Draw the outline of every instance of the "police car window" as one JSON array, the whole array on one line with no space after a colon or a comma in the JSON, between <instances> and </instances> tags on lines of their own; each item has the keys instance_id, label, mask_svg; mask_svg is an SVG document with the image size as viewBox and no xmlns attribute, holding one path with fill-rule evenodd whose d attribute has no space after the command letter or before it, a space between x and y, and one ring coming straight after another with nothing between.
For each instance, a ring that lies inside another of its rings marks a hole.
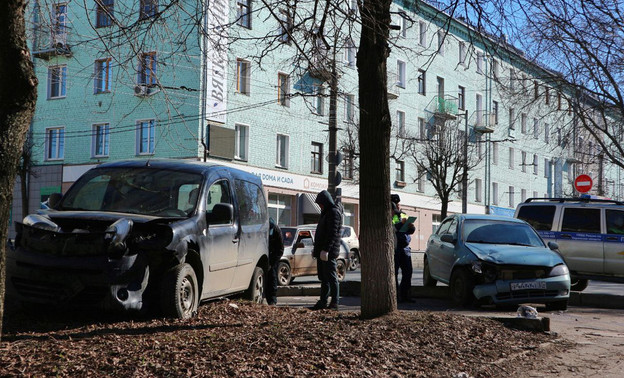
<instances>
[{"instance_id":1,"label":"police car window","mask_svg":"<svg viewBox=\"0 0 624 378\"><path fill-rule=\"evenodd\" d=\"M607 234L624 234L624 211L612 210L606 210Z\"/></svg>"},{"instance_id":2,"label":"police car window","mask_svg":"<svg viewBox=\"0 0 624 378\"><path fill-rule=\"evenodd\" d=\"M555 206L532 206L529 205L520 207L517 218L524 220L532 226L535 230L541 230L550 231L552 228L553 221L556 208Z\"/></svg>"},{"instance_id":3,"label":"police car window","mask_svg":"<svg viewBox=\"0 0 624 378\"><path fill-rule=\"evenodd\" d=\"M563 220L561 230L563 232L577 232L600 233L600 209L580 208L564 208Z\"/></svg>"}]
</instances>

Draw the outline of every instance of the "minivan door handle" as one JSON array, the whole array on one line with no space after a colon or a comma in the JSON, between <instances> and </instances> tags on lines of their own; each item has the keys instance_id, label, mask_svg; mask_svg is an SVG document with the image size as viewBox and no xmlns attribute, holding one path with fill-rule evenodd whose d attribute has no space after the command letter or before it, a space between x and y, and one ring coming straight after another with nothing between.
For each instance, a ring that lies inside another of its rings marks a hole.
<instances>
[{"instance_id":1,"label":"minivan door handle","mask_svg":"<svg viewBox=\"0 0 624 378\"><path fill-rule=\"evenodd\" d=\"M569 234L560 234L560 237L563 238L571 239L571 235Z\"/></svg>"}]
</instances>

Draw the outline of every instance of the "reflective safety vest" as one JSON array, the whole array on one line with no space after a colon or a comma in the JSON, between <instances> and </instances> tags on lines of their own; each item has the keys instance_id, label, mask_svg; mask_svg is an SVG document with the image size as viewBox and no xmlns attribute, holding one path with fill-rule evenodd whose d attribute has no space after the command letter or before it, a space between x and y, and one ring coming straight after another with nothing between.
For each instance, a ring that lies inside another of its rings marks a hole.
<instances>
[{"instance_id":1,"label":"reflective safety vest","mask_svg":"<svg viewBox=\"0 0 624 378\"><path fill-rule=\"evenodd\" d=\"M392 224L394 225L400 222L404 219L408 219L408 215L402 212L400 213L400 217L396 214L394 214L392 220Z\"/></svg>"}]
</instances>

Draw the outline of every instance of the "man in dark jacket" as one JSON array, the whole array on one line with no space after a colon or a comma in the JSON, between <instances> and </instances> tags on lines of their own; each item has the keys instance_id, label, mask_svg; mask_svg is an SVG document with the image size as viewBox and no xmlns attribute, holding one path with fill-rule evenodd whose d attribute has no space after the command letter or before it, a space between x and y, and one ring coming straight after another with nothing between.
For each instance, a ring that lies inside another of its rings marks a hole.
<instances>
[{"instance_id":1,"label":"man in dark jacket","mask_svg":"<svg viewBox=\"0 0 624 378\"><path fill-rule=\"evenodd\" d=\"M324 190L318 194L315 202L321 207L321 215L316 229L313 252L313 257L317 258L317 264L318 276L321 282L321 291L320 298L313 309L322 309L327 308L334 309L338 309L339 290L337 272L337 258L339 254L341 242L342 212L340 206L335 203L328 191ZM328 297L331 295L332 299L328 306Z\"/></svg>"},{"instance_id":2,"label":"man in dark jacket","mask_svg":"<svg viewBox=\"0 0 624 378\"><path fill-rule=\"evenodd\" d=\"M411 247L410 249L411 235L416 231L413 223L408 224L406 230L403 229L408 218L406 214L401 209L400 204L400 198L397 194L393 194L391 200L393 207L393 213L392 222L395 229L396 235L395 252L394 256L395 264L395 280L397 288L397 297L399 302L413 302L411 295L411 282L413 271L411 256ZM400 268L402 276L400 284L398 281L398 274Z\"/></svg>"},{"instance_id":3,"label":"man in dark jacket","mask_svg":"<svg viewBox=\"0 0 624 378\"><path fill-rule=\"evenodd\" d=\"M265 275L265 295L268 305L275 305L277 301L278 269L279 263L284 251L284 246L282 232L280 228L271 217L269 220L270 229L269 227L269 267Z\"/></svg>"}]
</instances>

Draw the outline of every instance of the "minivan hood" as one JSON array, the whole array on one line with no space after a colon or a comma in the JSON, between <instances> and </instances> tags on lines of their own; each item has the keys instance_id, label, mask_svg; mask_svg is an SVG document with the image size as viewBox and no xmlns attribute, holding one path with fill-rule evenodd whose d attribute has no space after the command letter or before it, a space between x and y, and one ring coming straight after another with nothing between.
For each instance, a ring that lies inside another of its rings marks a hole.
<instances>
[{"instance_id":1,"label":"minivan hood","mask_svg":"<svg viewBox=\"0 0 624 378\"><path fill-rule=\"evenodd\" d=\"M497 264L521 265L544 266L552 267L559 264L563 263L562 259L556 252L544 247L516 246L512 245L500 244L466 243L466 247L476 255L481 260Z\"/></svg>"}]
</instances>

